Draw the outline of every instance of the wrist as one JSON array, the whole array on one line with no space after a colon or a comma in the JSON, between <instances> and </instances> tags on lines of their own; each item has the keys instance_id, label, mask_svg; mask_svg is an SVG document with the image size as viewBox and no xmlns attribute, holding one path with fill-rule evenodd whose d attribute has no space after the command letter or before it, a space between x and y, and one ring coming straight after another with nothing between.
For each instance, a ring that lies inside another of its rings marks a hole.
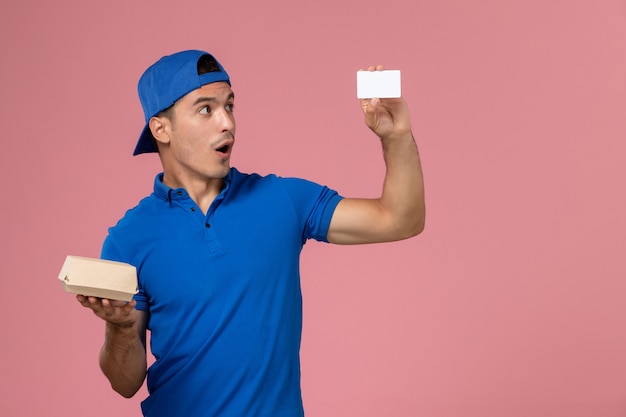
<instances>
[{"instance_id":1,"label":"wrist","mask_svg":"<svg viewBox=\"0 0 626 417\"><path fill-rule=\"evenodd\" d=\"M379 137L383 144L391 143L414 142L412 131L410 129L403 131L391 132L390 134L384 135L380 135Z\"/></svg>"},{"instance_id":2,"label":"wrist","mask_svg":"<svg viewBox=\"0 0 626 417\"><path fill-rule=\"evenodd\" d=\"M130 320L126 322L114 322L106 321L106 331L107 335L119 337L124 337L137 333L134 329L134 321Z\"/></svg>"}]
</instances>

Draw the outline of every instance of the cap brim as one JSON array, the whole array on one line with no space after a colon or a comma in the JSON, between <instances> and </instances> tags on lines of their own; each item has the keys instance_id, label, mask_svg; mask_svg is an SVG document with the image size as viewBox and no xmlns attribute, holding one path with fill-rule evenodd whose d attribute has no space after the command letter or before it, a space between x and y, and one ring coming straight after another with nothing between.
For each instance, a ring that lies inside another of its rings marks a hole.
<instances>
[{"instance_id":1,"label":"cap brim","mask_svg":"<svg viewBox=\"0 0 626 417\"><path fill-rule=\"evenodd\" d=\"M149 127L147 123L142 131L133 153L134 156L139 154L146 153L151 153L158 152L154 137L151 132Z\"/></svg>"}]
</instances>

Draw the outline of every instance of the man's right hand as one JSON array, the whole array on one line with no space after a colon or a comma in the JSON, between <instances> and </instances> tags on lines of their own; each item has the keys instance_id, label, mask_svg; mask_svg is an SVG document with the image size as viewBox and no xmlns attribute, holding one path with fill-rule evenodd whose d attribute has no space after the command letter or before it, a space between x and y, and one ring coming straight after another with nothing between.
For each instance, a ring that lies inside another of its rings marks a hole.
<instances>
[{"instance_id":1,"label":"man's right hand","mask_svg":"<svg viewBox=\"0 0 626 417\"><path fill-rule=\"evenodd\" d=\"M132 327L135 323L136 315L131 313L135 310L136 305L136 301L132 300L129 302L99 298L91 296L77 295L76 297L81 305L92 310L94 314L109 323L116 326L124 328Z\"/></svg>"}]
</instances>

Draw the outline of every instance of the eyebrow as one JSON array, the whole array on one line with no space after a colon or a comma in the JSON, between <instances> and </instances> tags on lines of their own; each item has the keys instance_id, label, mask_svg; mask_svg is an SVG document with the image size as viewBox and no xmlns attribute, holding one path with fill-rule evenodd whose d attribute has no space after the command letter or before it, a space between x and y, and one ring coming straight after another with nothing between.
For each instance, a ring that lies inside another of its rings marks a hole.
<instances>
[{"instance_id":1,"label":"eyebrow","mask_svg":"<svg viewBox=\"0 0 626 417\"><path fill-rule=\"evenodd\" d=\"M205 102L216 102L218 98L214 97L211 97L203 96L198 98L194 101L192 105L194 106ZM232 92L227 96L226 101L228 101L234 99L234 92Z\"/></svg>"}]
</instances>

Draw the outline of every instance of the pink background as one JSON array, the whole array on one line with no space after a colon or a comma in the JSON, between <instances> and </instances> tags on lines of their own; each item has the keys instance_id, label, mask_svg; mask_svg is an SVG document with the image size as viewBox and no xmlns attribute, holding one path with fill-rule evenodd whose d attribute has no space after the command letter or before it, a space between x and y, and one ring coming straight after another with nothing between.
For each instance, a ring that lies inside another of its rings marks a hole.
<instances>
[{"instance_id":1,"label":"pink background","mask_svg":"<svg viewBox=\"0 0 626 417\"><path fill-rule=\"evenodd\" d=\"M107 228L149 191L159 166L156 156L130 156L143 119L135 87L141 72L159 56L181 49L200 48L213 52L229 70L237 96L238 140L233 163L243 171L305 177L332 186L346 196L377 196L384 175L380 146L364 126L355 94L355 70L374 63L403 71L403 93L409 104L425 170L428 214L426 232L416 239L392 244L339 248L310 241L302 259L305 317L302 352L305 409L308 417L359 416L431 417L626 416L626 163L626 5L625 1L533 0L385 0L296 2L284 0L257 2L27 0L5 4L0 19L0 122L1 136L3 300L0 304L0 416L137 416L145 388L130 401L113 394L98 368L97 357L103 336L103 324L63 291L56 276L67 254L97 256Z\"/></svg>"}]
</instances>

